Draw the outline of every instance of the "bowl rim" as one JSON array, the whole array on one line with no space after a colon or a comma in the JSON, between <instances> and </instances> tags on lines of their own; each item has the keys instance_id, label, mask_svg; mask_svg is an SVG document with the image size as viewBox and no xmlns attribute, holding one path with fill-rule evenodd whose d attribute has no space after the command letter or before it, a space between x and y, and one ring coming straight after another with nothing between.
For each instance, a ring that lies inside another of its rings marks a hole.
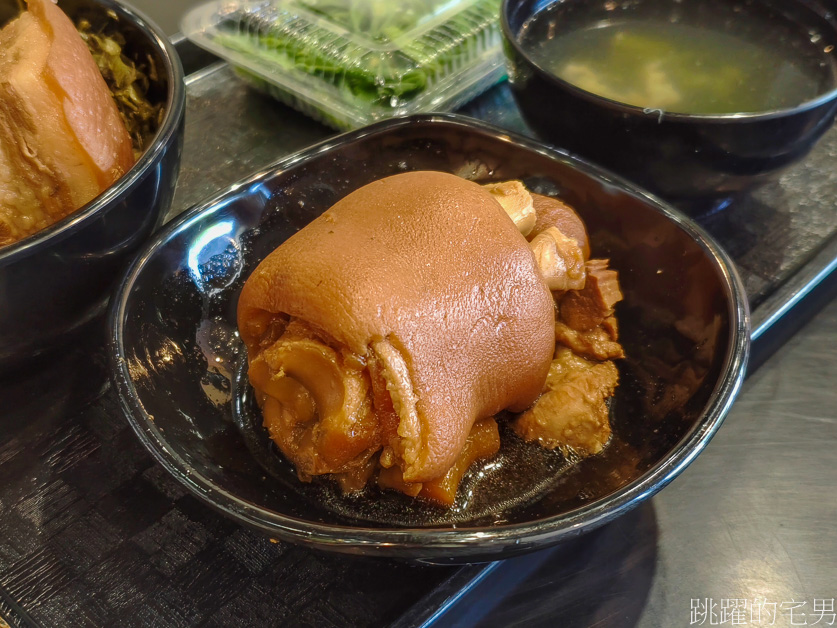
<instances>
[{"instance_id":1,"label":"bowl rim","mask_svg":"<svg viewBox=\"0 0 837 628\"><path fill-rule=\"evenodd\" d=\"M519 33L512 31L509 21L509 14L512 6L519 4L521 0L502 0L500 15L501 30L506 43L513 47L516 53L534 67L545 78L574 95L597 105L604 106L635 117L646 117L659 123L664 120L683 123L726 124L767 121L810 111L837 99L837 57L832 57L832 66L834 70L834 86L823 94L792 107L753 112L724 113L714 114L692 114L648 107L641 107L616 100L585 90L547 70L539 63L519 44ZM830 24L837 39L837 24L832 17L828 17L829 12L815 0L796 0L797 4L813 13ZM537 10L526 18L526 22L553 5L574 1L572 0L550 0L545 3L539 1Z\"/></svg>"},{"instance_id":2,"label":"bowl rim","mask_svg":"<svg viewBox=\"0 0 837 628\"><path fill-rule=\"evenodd\" d=\"M113 297L108 315L108 351L112 377L123 412L132 428L152 455L184 486L208 505L242 523L287 541L345 553L360 553L383 557L434 559L438 558L501 557L557 543L608 522L655 494L676 477L702 450L720 426L743 383L750 347L750 323L749 306L744 286L730 258L704 230L686 216L626 180L565 151L458 114L423 114L387 120L333 137L280 160L231 186L228 190L200 203L158 232L128 267ZM161 247L187 229L223 210L229 200L265 177L345 143L415 124L444 125L490 133L498 140L517 144L553 159L563 160L585 174L615 185L639 199L683 229L714 260L727 297L729 321L729 342L716 385L705 405L704 420L689 430L661 461L627 485L591 504L544 519L508 525L460 528L450 527L397 528L355 526L320 523L269 511L252 502L238 498L195 471L166 445L166 440L144 408L136 392L125 355L123 324L133 286L148 261Z\"/></svg>"},{"instance_id":3,"label":"bowl rim","mask_svg":"<svg viewBox=\"0 0 837 628\"><path fill-rule=\"evenodd\" d=\"M142 12L129 5L112 0L94 0L105 11L114 11L120 18L130 22L143 33L150 43L162 53L165 72L171 78L166 96L164 118L152 141L129 170L114 183L93 199L55 223L18 241L0 248L0 267L14 263L71 236L97 217L100 211L127 194L143 180L149 171L156 166L182 121L185 108L185 92L184 73L180 57L163 31Z\"/></svg>"}]
</instances>

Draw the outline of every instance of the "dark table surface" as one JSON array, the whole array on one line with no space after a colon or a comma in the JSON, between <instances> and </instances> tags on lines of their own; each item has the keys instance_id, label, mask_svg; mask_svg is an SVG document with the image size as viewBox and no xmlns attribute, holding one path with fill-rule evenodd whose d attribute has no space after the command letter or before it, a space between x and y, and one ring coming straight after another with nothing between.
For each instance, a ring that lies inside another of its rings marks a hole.
<instances>
[{"instance_id":1,"label":"dark table surface","mask_svg":"<svg viewBox=\"0 0 837 628\"><path fill-rule=\"evenodd\" d=\"M107 379L102 328L95 325L60 353L0 383L0 612L13 624L55 626L344 625L546 625L593 626L766 625L831 625L837 588L837 544L831 532L837 508L835 455L837 358L837 306L831 305L773 357L768 355L831 295L833 281L825 280L837 258L837 131L833 130L803 164L726 212L701 220L735 258L753 304L761 367L748 381L727 422L703 455L659 496L619 520L572 543L489 567L441 567L328 556L278 543L229 522L200 504L145 453L122 417ZM189 77L185 159L171 216L279 158L329 135L333 132L244 87L223 64ZM466 112L510 129L527 132L502 85L468 106ZM458 589L486 576L454 605Z\"/></svg>"},{"instance_id":2,"label":"dark table surface","mask_svg":"<svg viewBox=\"0 0 837 628\"><path fill-rule=\"evenodd\" d=\"M837 505L835 489L837 450L837 302L833 302L750 377L722 428L707 448L683 474L650 502L570 547L515 560L519 564L504 566L507 575L469 595L436 625L525 626L668 627L696 625L834 626L837 594L837 540L834 533Z\"/></svg>"}]
</instances>

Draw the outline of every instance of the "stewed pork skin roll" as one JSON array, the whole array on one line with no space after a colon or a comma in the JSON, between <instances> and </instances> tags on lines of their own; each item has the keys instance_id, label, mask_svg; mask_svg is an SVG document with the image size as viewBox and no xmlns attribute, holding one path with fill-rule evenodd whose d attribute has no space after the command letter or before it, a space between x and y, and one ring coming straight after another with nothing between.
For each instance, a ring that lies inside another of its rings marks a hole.
<instances>
[{"instance_id":1,"label":"stewed pork skin roll","mask_svg":"<svg viewBox=\"0 0 837 628\"><path fill-rule=\"evenodd\" d=\"M363 479L371 472L375 455L383 468L399 468L405 483L427 482L444 476L458 461L474 424L506 409L519 412L531 406L543 389L555 346L555 312L553 299L528 243L495 198L478 184L441 172L414 172L396 175L369 184L348 195L270 254L254 271L243 288L238 307L239 330L249 352L250 377L265 414L265 422L281 450L295 464L301 477L326 473Z\"/></svg>"}]
</instances>

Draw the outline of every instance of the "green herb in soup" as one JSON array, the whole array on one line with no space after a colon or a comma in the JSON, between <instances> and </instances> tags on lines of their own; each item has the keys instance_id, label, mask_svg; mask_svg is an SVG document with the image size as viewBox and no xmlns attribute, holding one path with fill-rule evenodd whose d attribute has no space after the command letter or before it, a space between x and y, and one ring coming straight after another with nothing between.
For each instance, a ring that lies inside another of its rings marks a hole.
<instances>
[{"instance_id":1,"label":"green herb in soup","mask_svg":"<svg viewBox=\"0 0 837 628\"><path fill-rule=\"evenodd\" d=\"M549 38L539 38L531 50L541 64L561 78L585 90L610 99L645 108L692 114L716 114L765 111L793 107L816 97L831 87L831 79L823 57L814 60L788 54L788 49L767 40L762 45L721 31L668 22L625 21L572 31Z\"/></svg>"}]
</instances>

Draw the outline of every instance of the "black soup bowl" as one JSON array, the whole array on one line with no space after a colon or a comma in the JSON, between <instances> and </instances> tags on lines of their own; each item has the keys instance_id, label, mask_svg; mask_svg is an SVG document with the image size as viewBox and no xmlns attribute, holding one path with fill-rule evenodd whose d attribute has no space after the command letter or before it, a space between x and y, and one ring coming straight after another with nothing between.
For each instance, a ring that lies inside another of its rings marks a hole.
<instances>
[{"instance_id":1,"label":"black soup bowl","mask_svg":"<svg viewBox=\"0 0 837 628\"><path fill-rule=\"evenodd\" d=\"M526 121L542 138L612 169L690 212L701 212L771 177L806 155L818 139L831 127L837 108L837 24L833 15L814 0L747 0L743 2L703 0L503 0L501 18L509 77L513 93ZM635 106L612 100L580 88L558 77L547 65L560 62L533 52L545 40L581 29L606 27L637 20L678 23L698 28L707 23L723 23L727 34L744 40L758 36L768 23L774 39L767 45L779 45L802 62L817 64L819 95L790 108L744 113L694 114Z\"/></svg>"},{"instance_id":2,"label":"black soup bowl","mask_svg":"<svg viewBox=\"0 0 837 628\"><path fill-rule=\"evenodd\" d=\"M131 426L154 457L195 495L227 516L276 538L338 552L441 561L478 561L502 558L554 544L606 523L653 495L685 468L718 429L741 384L750 342L746 294L728 256L693 222L624 181L578 159L464 117L441 115L394 119L340 136L286 159L204 203L162 230L133 262L112 301L110 313L110 356L115 387ZM280 457L264 429L245 375L246 356L236 329L236 307L243 282L267 254L346 194L380 177L417 169L441 170L482 182L519 179L534 191L561 197L574 206L586 222L594 256L608 257L619 272L625 300L617 306L621 338L628 358L619 362L621 380L612 407L613 438L601 454L577 462L505 433L499 455L468 470L453 508L442 509L397 493L369 488L359 496L343 496L331 480L300 482L290 464Z\"/></svg>"},{"instance_id":3,"label":"black soup bowl","mask_svg":"<svg viewBox=\"0 0 837 628\"><path fill-rule=\"evenodd\" d=\"M75 330L103 312L112 286L127 262L163 220L172 200L181 158L184 126L185 90L183 70L178 55L162 31L140 13L114 0L60 0L59 5L76 24L82 18L87 19L95 31L101 26L118 31L125 39L124 54L136 62L152 63L157 77L152 77L147 96L152 103L162 103L164 112L155 134L130 170L93 200L55 224L15 243L0 248L0 372L8 372L34 356L58 344ZM18 3L13 0L0 0L0 25L18 14Z\"/></svg>"}]
</instances>

